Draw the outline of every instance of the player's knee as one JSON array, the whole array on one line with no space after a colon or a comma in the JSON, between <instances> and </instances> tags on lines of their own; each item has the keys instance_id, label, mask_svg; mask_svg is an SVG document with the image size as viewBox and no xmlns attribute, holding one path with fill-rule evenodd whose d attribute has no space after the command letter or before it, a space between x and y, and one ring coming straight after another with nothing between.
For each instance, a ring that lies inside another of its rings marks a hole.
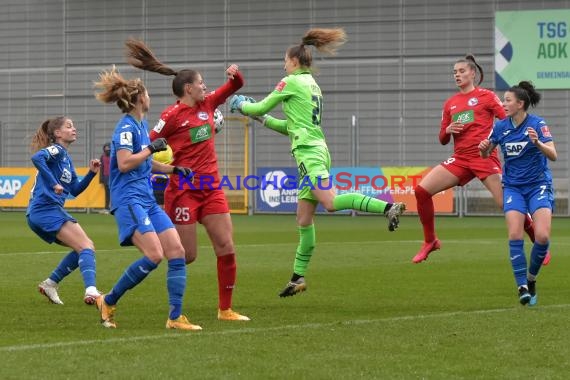
<instances>
[{"instance_id":1,"label":"player's knee","mask_svg":"<svg viewBox=\"0 0 570 380\"><path fill-rule=\"evenodd\" d=\"M162 251L150 251L152 252L145 253L145 256L155 264L158 265L160 264L164 256Z\"/></svg>"},{"instance_id":2,"label":"player's knee","mask_svg":"<svg viewBox=\"0 0 570 380\"><path fill-rule=\"evenodd\" d=\"M337 211L334 206L332 201L328 201L320 204L325 208L325 210L329 212L333 212Z\"/></svg>"},{"instance_id":3,"label":"player's knee","mask_svg":"<svg viewBox=\"0 0 570 380\"><path fill-rule=\"evenodd\" d=\"M171 258L185 258L185 251L183 246L181 245L183 244L177 244L172 247L168 247L170 255L168 256Z\"/></svg>"},{"instance_id":4,"label":"player's knee","mask_svg":"<svg viewBox=\"0 0 570 380\"><path fill-rule=\"evenodd\" d=\"M298 226L308 226L314 223L313 219L313 215L298 215L300 214L296 215L296 222Z\"/></svg>"},{"instance_id":5,"label":"player's knee","mask_svg":"<svg viewBox=\"0 0 570 380\"><path fill-rule=\"evenodd\" d=\"M86 239L79 244L79 248L78 252L80 252L84 250L90 250L94 251L95 249L94 243L89 239Z\"/></svg>"},{"instance_id":6,"label":"player's knee","mask_svg":"<svg viewBox=\"0 0 570 380\"><path fill-rule=\"evenodd\" d=\"M222 256L235 252L235 248L232 239L225 239L222 241L215 242L214 246L215 252L217 256Z\"/></svg>"},{"instance_id":7,"label":"player's knee","mask_svg":"<svg viewBox=\"0 0 570 380\"><path fill-rule=\"evenodd\" d=\"M429 192L422 187L423 186L418 185L415 189L415 196L418 203L421 203L429 200L432 196Z\"/></svg>"},{"instance_id":8,"label":"player's knee","mask_svg":"<svg viewBox=\"0 0 570 380\"><path fill-rule=\"evenodd\" d=\"M546 233L541 232L543 231L535 231L535 242L539 244L544 245L548 243L549 241L549 235Z\"/></svg>"},{"instance_id":9,"label":"player's knee","mask_svg":"<svg viewBox=\"0 0 570 380\"><path fill-rule=\"evenodd\" d=\"M185 262L187 266L197 260L197 252L194 250L185 250Z\"/></svg>"}]
</instances>

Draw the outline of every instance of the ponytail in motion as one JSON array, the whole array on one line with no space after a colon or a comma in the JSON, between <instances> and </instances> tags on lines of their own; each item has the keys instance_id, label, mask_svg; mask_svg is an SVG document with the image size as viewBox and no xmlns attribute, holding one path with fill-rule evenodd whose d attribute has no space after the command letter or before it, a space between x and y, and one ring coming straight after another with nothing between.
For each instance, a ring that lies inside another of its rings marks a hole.
<instances>
[{"instance_id":1,"label":"ponytail in motion","mask_svg":"<svg viewBox=\"0 0 570 380\"><path fill-rule=\"evenodd\" d=\"M287 51L287 56L290 58L297 58L301 67L311 68L312 64L312 56L311 51L307 46L313 45L318 51L332 55L336 54L337 49L346 42L346 34L343 28L326 29L320 28L312 28L306 32L302 39L301 44L291 46Z\"/></svg>"},{"instance_id":2,"label":"ponytail in motion","mask_svg":"<svg viewBox=\"0 0 570 380\"><path fill-rule=\"evenodd\" d=\"M103 90L100 92L95 94L96 99L104 103L116 103L123 113L128 113L134 109L139 96L143 95L147 91L141 79L139 78L128 80L122 77L114 65L111 70L107 70L101 73L99 77L99 81L94 83L94 87Z\"/></svg>"},{"instance_id":3,"label":"ponytail in motion","mask_svg":"<svg viewBox=\"0 0 570 380\"><path fill-rule=\"evenodd\" d=\"M193 83L196 79L198 75L198 71L187 69L176 71L159 61L151 50L143 41L130 38L125 42L126 48L127 62L135 67L143 70L157 73L168 76L175 76L172 82L172 90L175 96L180 98L184 96L184 85Z\"/></svg>"}]
</instances>

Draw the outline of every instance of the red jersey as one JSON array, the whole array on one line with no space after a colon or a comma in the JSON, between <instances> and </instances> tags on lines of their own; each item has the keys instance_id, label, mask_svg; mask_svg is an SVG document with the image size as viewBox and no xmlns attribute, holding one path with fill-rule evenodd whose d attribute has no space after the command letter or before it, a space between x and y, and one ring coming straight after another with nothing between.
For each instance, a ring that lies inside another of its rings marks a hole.
<instances>
[{"instance_id":1,"label":"red jersey","mask_svg":"<svg viewBox=\"0 0 570 380\"><path fill-rule=\"evenodd\" d=\"M506 115L501 102L494 92L483 88L476 87L474 90L466 94L458 93L449 98L444 104L442 114L441 128L439 135L440 142L444 145L449 143L452 134L447 134L446 129L452 121L458 121L465 125L462 132L457 134L453 134L454 140L454 154L471 157L479 157L479 153L478 146L481 141L489 137L493 127L495 118L504 119Z\"/></svg>"},{"instance_id":2,"label":"red jersey","mask_svg":"<svg viewBox=\"0 0 570 380\"><path fill-rule=\"evenodd\" d=\"M204 100L191 107L178 101L165 109L162 113L159 121L150 133L151 141L161 137L165 138L173 151L173 161L171 165L189 167L195 173L194 182L196 187L206 183L206 189L218 187L220 181L218 172L217 155L215 149L215 125L213 117L215 109L225 102L227 98L243 86L244 82L242 75L239 71L234 77L218 88L207 95ZM179 176L172 175L168 188L172 190L178 189Z\"/></svg>"}]
</instances>

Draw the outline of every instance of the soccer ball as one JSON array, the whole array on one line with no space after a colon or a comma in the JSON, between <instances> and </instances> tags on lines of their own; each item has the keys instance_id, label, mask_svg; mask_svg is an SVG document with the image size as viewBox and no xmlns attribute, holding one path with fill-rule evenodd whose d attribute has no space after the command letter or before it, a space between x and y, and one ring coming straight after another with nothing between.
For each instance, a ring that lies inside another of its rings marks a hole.
<instances>
[{"instance_id":1,"label":"soccer ball","mask_svg":"<svg viewBox=\"0 0 570 380\"><path fill-rule=\"evenodd\" d=\"M215 109L213 117L215 126L215 132L216 134L220 133L223 127L224 123L224 117L223 115L219 109Z\"/></svg>"},{"instance_id":2,"label":"soccer ball","mask_svg":"<svg viewBox=\"0 0 570 380\"><path fill-rule=\"evenodd\" d=\"M170 164L173 160L173 152L172 148L168 145L167 146L167 150L154 153L153 156L153 160L160 162L164 164Z\"/></svg>"}]
</instances>

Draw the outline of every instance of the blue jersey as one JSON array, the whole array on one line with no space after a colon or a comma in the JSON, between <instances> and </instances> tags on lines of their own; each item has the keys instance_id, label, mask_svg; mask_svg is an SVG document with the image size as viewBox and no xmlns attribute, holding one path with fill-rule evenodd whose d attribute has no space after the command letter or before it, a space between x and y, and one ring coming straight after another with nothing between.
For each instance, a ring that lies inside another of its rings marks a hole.
<instances>
[{"instance_id":1,"label":"blue jersey","mask_svg":"<svg viewBox=\"0 0 570 380\"><path fill-rule=\"evenodd\" d=\"M539 183L552 185L552 177L551 172L547 164L547 158L531 141L528 135L527 128L532 127L537 133L539 140L544 143L549 142L553 140L551 134L547 125L541 117L532 114L528 114L524 121L518 127L513 125L511 118L506 118L496 122L489 139L491 143L500 146L504 157L503 176L502 181L505 186L531 185Z\"/></svg>"},{"instance_id":2,"label":"blue jersey","mask_svg":"<svg viewBox=\"0 0 570 380\"><path fill-rule=\"evenodd\" d=\"M111 210L113 211L120 205L132 204L149 205L155 204L156 202L149 179L151 174L152 156L150 156L137 167L125 173L119 171L117 159L117 151L123 149L129 149L134 155L147 147L150 143L147 122L143 119L140 123L127 113L116 125L112 140L111 149L110 174Z\"/></svg>"},{"instance_id":3,"label":"blue jersey","mask_svg":"<svg viewBox=\"0 0 570 380\"><path fill-rule=\"evenodd\" d=\"M34 165L38 170L32 191L28 209L28 214L34 209L49 206L56 206L63 207L66 199L70 194L76 196L85 190L96 174L90 171L81 182L79 180L71 159L66 149L62 146L58 144L54 144L39 150L33 155L31 159ZM64 188L62 194L56 194L53 187L58 184Z\"/></svg>"}]
</instances>

